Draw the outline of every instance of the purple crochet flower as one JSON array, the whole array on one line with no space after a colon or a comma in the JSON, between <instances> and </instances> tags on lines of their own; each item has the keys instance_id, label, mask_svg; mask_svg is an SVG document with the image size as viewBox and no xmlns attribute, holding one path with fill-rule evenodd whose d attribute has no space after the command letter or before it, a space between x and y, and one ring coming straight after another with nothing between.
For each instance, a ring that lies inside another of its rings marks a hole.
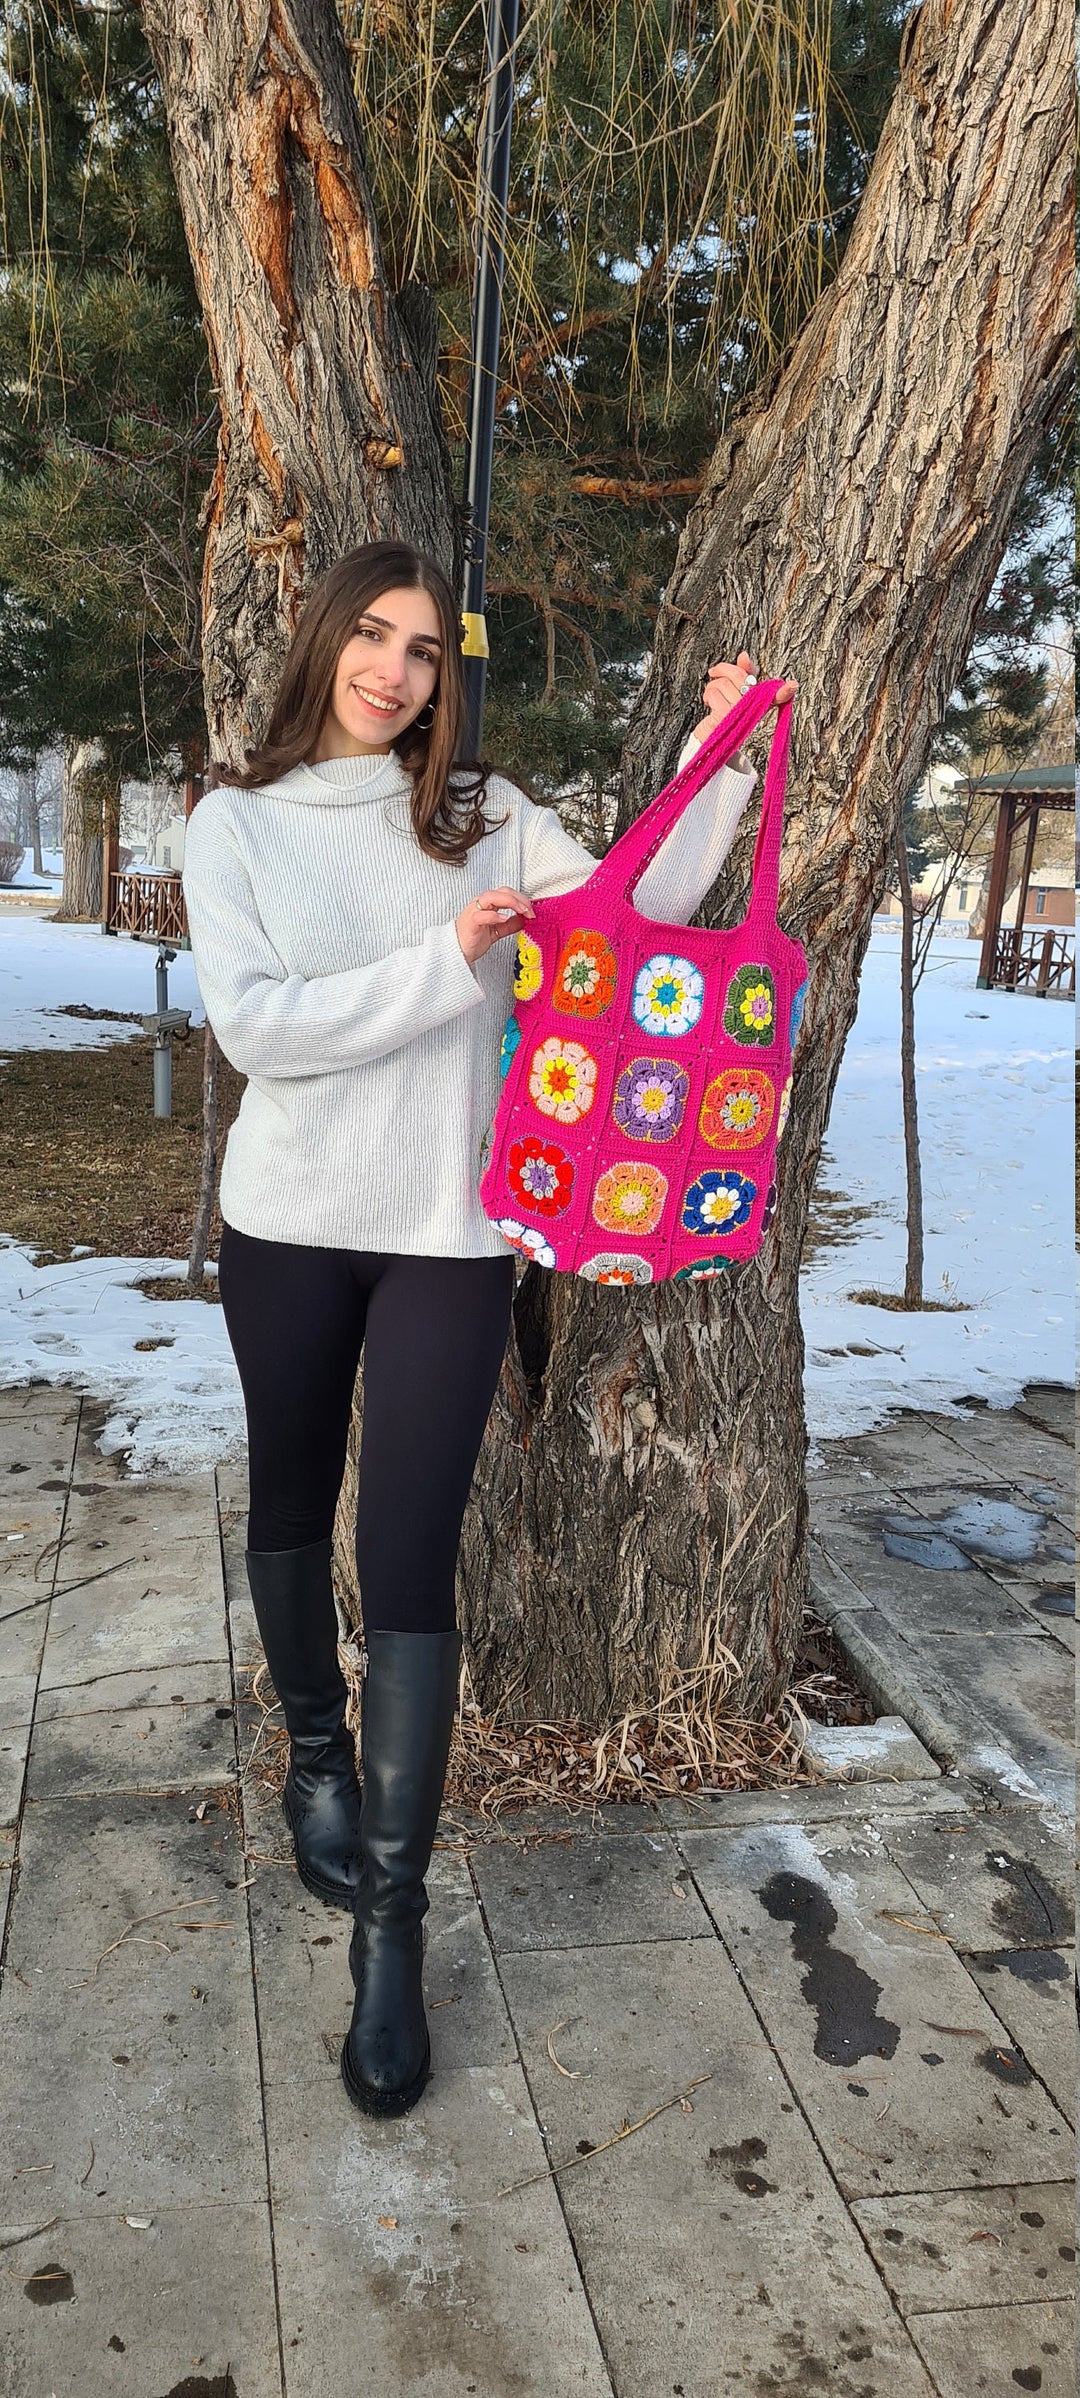
<instances>
[{"instance_id":1,"label":"purple crochet flower","mask_svg":"<svg viewBox=\"0 0 1080 2398\"><path fill-rule=\"evenodd\" d=\"M614 1119L624 1133L637 1140L658 1142L670 1140L682 1125L689 1086L688 1074L673 1059L647 1057L634 1060L618 1079L613 1107Z\"/></svg>"}]
</instances>

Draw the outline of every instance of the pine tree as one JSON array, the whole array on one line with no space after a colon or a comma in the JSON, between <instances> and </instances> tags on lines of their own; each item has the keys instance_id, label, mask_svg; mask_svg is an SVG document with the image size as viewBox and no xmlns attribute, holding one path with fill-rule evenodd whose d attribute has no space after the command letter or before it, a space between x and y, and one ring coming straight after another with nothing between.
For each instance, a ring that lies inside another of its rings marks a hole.
<instances>
[{"instance_id":1,"label":"pine tree","mask_svg":"<svg viewBox=\"0 0 1080 2398\"><path fill-rule=\"evenodd\" d=\"M105 12L76 0L18 0L7 12L7 77L0 131L5 275L0 293L0 760L21 765L50 740L98 744L86 790L88 838L99 836L101 799L114 810L122 774L154 775L175 752L201 749L204 727L199 650L200 511L213 463L218 421L200 316L169 161L161 105L136 5L123 0Z\"/></svg>"}]
</instances>

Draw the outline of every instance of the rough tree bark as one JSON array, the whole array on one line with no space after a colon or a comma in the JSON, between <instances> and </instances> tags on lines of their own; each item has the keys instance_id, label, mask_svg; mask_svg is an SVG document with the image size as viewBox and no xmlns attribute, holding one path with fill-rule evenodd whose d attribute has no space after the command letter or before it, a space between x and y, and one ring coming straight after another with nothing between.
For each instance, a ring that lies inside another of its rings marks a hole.
<instances>
[{"instance_id":1,"label":"rough tree bark","mask_svg":"<svg viewBox=\"0 0 1080 2398\"><path fill-rule=\"evenodd\" d=\"M900 1052L906 1183L906 1251L903 1301L906 1308L922 1307L924 1261L923 1196L918 1114L915 1025L915 911L904 823L899 821L895 847L901 914L901 1021Z\"/></svg>"},{"instance_id":2,"label":"rough tree bark","mask_svg":"<svg viewBox=\"0 0 1080 2398\"><path fill-rule=\"evenodd\" d=\"M236 764L265 721L305 584L349 548L371 537L412 539L453 567L456 532L433 374L423 374L387 287L364 166L348 56L332 0L143 0L144 27L163 89L172 157L221 409L220 453L208 501L203 591L203 651L208 724L214 753Z\"/></svg>"},{"instance_id":3,"label":"rough tree bark","mask_svg":"<svg viewBox=\"0 0 1080 2398\"><path fill-rule=\"evenodd\" d=\"M490 1702L516 1678L530 1712L606 1722L648 1694L670 1637L690 1662L710 1614L744 1669L739 1695L748 1710L775 1704L789 1674L805 1587L804 1422L797 1278L807 1207L870 926L905 793L921 781L928 749L1001 556L1018 496L1046 429L1064 407L1071 371L1071 84L1066 21L1051 0L925 0L907 24L899 82L840 274L762 390L722 437L689 520L657 624L653 661L626 741L620 831L670 770L708 659L744 641L765 668L799 678L780 912L813 960L792 1112L780 1157L778 1214L758 1260L701 1290L602 1291L530 1266L516 1296L516 1329L470 1503L462 1565L462 1616L478 1696ZM749 830L705 913L710 923L737 922L748 896Z\"/></svg>"}]
</instances>

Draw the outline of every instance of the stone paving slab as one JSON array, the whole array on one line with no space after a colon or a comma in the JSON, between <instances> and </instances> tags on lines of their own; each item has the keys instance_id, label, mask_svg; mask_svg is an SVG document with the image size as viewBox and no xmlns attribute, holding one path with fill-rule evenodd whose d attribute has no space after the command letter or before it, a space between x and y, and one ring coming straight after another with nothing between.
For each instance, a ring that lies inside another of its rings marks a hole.
<instances>
[{"instance_id":1,"label":"stone paving slab","mask_svg":"<svg viewBox=\"0 0 1080 2398\"><path fill-rule=\"evenodd\" d=\"M1059 1384L1036 1384L1027 1385L1015 1412L1034 1421L1039 1428L1052 1433L1070 1445L1074 1444L1077 1421L1076 1392Z\"/></svg>"},{"instance_id":2,"label":"stone paving slab","mask_svg":"<svg viewBox=\"0 0 1080 2398\"><path fill-rule=\"evenodd\" d=\"M227 1665L229 1655L219 1573L212 1573L207 1555L200 1579L174 1574L171 1559L158 1560L146 1574L113 1587L113 1581L90 1580L77 1588L60 1589L52 1601L42 1674L44 1689L91 1681L105 1673L163 1670L182 1673L210 1662ZM206 1544L192 1543L203 1555Z\"/></svg>"},{"instance_id":3,"label":"stone paving slab","mask_svg":"<svg viewBox=\"0 0 1080 2398\"><path fill-rule=\"evenodd\" d=\"M964 1952L963 1965L1006 2030L1009 2038L1050 2092L1065 2119L1075 2128L1077 2097L1077 2053L1075 1999L1075 1957L1069 1949L1046 1949Z\"/></svg>"},{"instance_id":4,"label":"stone paving slab","mask_svg":"<svg viewBox=\"0 0 1080 2398\"><path fill-rule=\"evenodd\" d=\"M347 1962L353 1919L345 1911L324 1905L305 1890L293 1868L259 1868L250 1896L253 1948L258 1979L260 2032L264 2076L268 2082L323 2080L338 2085L340 2048L352 2014L353 1990ZM431 1904L424 1922L424 1985L435 2073L513 2062L517 2054L512 2029L464 1859L435 1851L426 1881Z\"/></svg>"},{"instance_id":5,"label":"stone paving slab","mask_svg":"<svg viewBox=\"0 0 1080 2398\"><path fill-rule=\"evenodd\" d=\"M1044 1566L1070 1566L1074 1561L1074 1543L1054 1513L1055 1492L1040 1484L1031 1486L1040 1496L1020 1502L1013 1487L999 1479L975 1487L954 1485L921 1490L918 1494L917 1512L930 1525L940 1529L949 1542L999 1581L1010 1574L1037 1573Z\"/></svg>"},{"instance_id":6,"label":"stone paving slab","mask_svg":"<svg viewBox=\"0 0 1080 2398\"><path fill-rule=\"evenodd\" d=\"M852 2198L886 2191L1062 2177L1073 2166L1068 2126L1020 2057L1012 2052L1002 2026L920 1904L908 1879L888 1860L882 1839L861 1837L853 1827L780 1827L724 1833L685 1833L680 1843L767 2033L773 2038L845 2195Z\"/></svg>"},{"instance_id":7,"label":"stone paving slab","mask_svg":"<svg viewBox=\"0 0 1080 2398\"><path fill-rule=\"evenodd\" d=\"M1024 1607L1031 1613L1041 1629L1067 1648L1075 1657L1077 1645L1075 1614L1075 1581L1070 1571L1067 1579L1053 1575L1040 1580L1008 1580L1002 1584L1014 1602Z\"/></svg>"},{"instance_id":8,"label":"stone paving slab","mask_svg":"<svg viewBox=\"0 0 1080 2398\"><path fill-rule=\"evenodd\" d=\"M159 1569L177 1553L176 1568L186 1569L192 1578L206 1570L207 1559L193 1559L189 1545L197 1540L209 1546L216 1562L220 1549L213 1474L207 1473L172 1483L132 1483L73 1486L66 1527L60 1581L67 1582L132 1556Z\"/></svg>"},{"instance_id":9,"label":"stone paving slab","mask_svg":"<svg viewBox=\"0 0 1080 2398\"><path fill-rule=\"evenodd\" d=\"M964 1633L1039 1637L1039 1629L1027 1611L1008 1598L991 1576L976 1565L939 1571L919 1562L919 1552L934 1528L909 1507L884 1519L866 1510L845 1519L819 1518L815 1526L816 1542L869 1602L879 1607L908 1638ZM911 1542L909 1555L889 1555L883 1543L888 1536Z\"/></svg>"},{"instance_id":10,"label":"stone paving slab","mask_svg":"<svg viewBox=\"0 0 1080 2398\"><path fill-rule=\"evenodd\" d=\"M268 2086L267 2115L276 2258L288 2398L357 2398L358 2393L409 2393L409 2398L579 2398L611 2398L612 2389L553 2182L547 2177L503 2199L498 2190L533 2174L545 2174L546 2159L520 2065L510 2062L437 2074L417 2110L392 2122L377 2122L354 2111L339 2081L285 2081Z\"/></svg>"},{"instance_id":11,"label":"stone paving slab","mask_svg":"<svg viewBox=\"0 0 1080 2398\"><path fill-rule=\"evenodd\" d=\"M29 1726L19 1726L0 1733L0 1827L13 1827L17 1825L21 1807L29 1742Z\"/></svg>"},{"instance_id":12,"label":"stone paving slab","mask_svg":"<svg viewBox=\"0 0 1080 2398\"><path fill-rule=\"evenodd\" d=\"M168 1798L122 1797L29 1803L23 1820L17 1897L12 1910L0 2013L0 2218L26 2220L26 2181L17 2168L50 2163L48 2212L72 2216L152 2214L156 2207L254 2201L266 2194L242 1851L229 1812L213 1804L204 1823L188 1820L197 1793Z\"/></svg>"},{"instance_id":13,"label":"stone paving slab","mask_svg":"<svg viewBox=\"0 0 1080 2398\"><path fill-rule=\"evenodd\" d=\"M1071 2181L959 2191L926 2192L855 2201L851 2211L867 2239L879 2269L905 2317L915 2314L983 2305L1072 2298L1075 2279L1075 2192Z\"/></svg>"},{"instance_id":14,"label":"stone paving slab","mask_svg":"<svg viewBox=\"0 0 1080 2398\"><path fill-rule=\"evenodd\" d=\"M559 2177L560 2192L620 2397L650 2398L679 2387L702 2398L741 2398L748 2392L877 2391L897 2398L930 2398L931 2388L853 2226L766 2037L719 1944L659 1942L622 1946L614 1976L610 1958L594 1948L515 1954L500 1965L534 2098L554 2161L575 2160ZM598 2145L706 2073L714 2077L689 2093L689 2112L674 2105L613 2149L580 2158L583 2141ZM552 2067L547 2045L550 2028L561 2023L553 2044L561 2063L579 2078L569 2082Z\"/></svg>"},{"instance_id":15,"label":"stone paving slab","mask_svg":"<svg viewBox=\"0 0 1080 2398\"><path fill-rule=\"evenodd\" d=\"M46 1612L43 1606L29 1609L0 1621L0 1732L30 1722L32 1715L46 1627Z\"/></svg>"},{"instance_id":16,"label":"stone paving slab","mask_svg":"<svg viewBox=\"0 0 1080 2398\"><path fill-rule=\"evenodd\" d=\"M174 1669L105 1673L71 1686L59 1685L39 1690L34 1718L38 1725L69 1717L111 1712L123 1708L159 1708L208 1705L226 1706L232 1715L231 1682L227 1662L210 1660L178 1674Z\"/></svg>"},{"instance_id":17,"label":"stone paving slab","mask_svg":"<svg viewBox=\"0 0 1080 2398\"><path fill-rule=\"evenodd\" d=\"M1076 2398L1074 2309L1058 2301L912 2317L911 2329L932 2374L941 2398L998 2398L998 2393L1036 2391L1040 2398Z\"/></svg>"},{"instance_id":18,"label":"stone paving slab","mask_svg":"<svg viewBox=\"0 0 1080 2398\"><path fill-rule=\"evenodd\" d=\"M1037 1814L1030 1810L990 1819L967 1818L950 1824L891 1822L882 1829L888 1852L954 1946L979 1949L1028 1948L1069 1943L1073 1925L1070 1861L1059 1839L1052 1836Z\"/></svg>"},{"instance_id":19,"label":"stone paving slab","mask_svg":"<svg viewBox=\"0 0 1080 2398\"><path fill-rule=\"evenodd\" d=\"M1006 1747L1032 1770L1032 1760L1068 1769L1073 1755L1075 1695L1074 1677L1058 1642L1003 1634L987 1641L975 1634L959 1633L948 1638L948 1660L941 1660L957 1688Z\"/></svg>"},{"instance_id":20,"label":"stone paving slab","mask_svg":"<svg viewBox=\"0 0 1080 2398\"><path fill-rule=\"evenodd\" d=\"M877 1482L890 1487L899 1494L916 1490L921 1486L957 1482L980 1482L996 1469L1000 1455L1000 1427L992 1466L988 1468L985 1448L977 1454L964 1444L970 1422L978 1419L929 1417L917 1411L899 1410L882 1429L855 1437L843 1445L843 1464L851 1463L850 1487L865 1467Z\"/></svg>"},{"instance_id":21,"label":"stone paving slab","mask_svg":"<svg viewBox=\"0 0 1080 2398\"><path fill-rule=\"evenodd\" d=\"M565 1847L549 1844L536 1847L524 1859L503 1848L479 1848L473 1856L473 1869L494 1946L500 1956L519 1950L617 1944L642 1938L682 1940L712 1938L712 1929L670 1835L657 1829L608 1839L580 1839Z\"/></svg>"},{"instance_id":22,"label":"stone paving slab","mask_svg":"<svg viewBox=\"0 0 1080 2398\"><path fill-rule=\"evenodd\" d=\"M264 2205L203 2205L155 2210L147 2230L129 2228L115 2212L100 2221L69 2218L4 2255L0 2286L0 2398L164 2398L183 2391L193 2398L280 2398L281 2387L268 2210ZM0 2249L21 2226L0 2227Z\"/></svg>"},{"instance_id":23,"label":"stone paving slab","mask_svg":"<svg viewBox=\"0 0 1080 2398\"><path fill-rule=\"evenodd\" d=\"M115 1709L57 1715L36 1725L31 1746L32 1788L37 1799L81 1796L103 1791L161 1791L236 1782L235 1736L231 1704L221 1708L211 1702L138 1706L130 1704Z\"/></svg>"},{"instance_id":24,"label":"stone paving slab","mask_svg":"<svg viewBox=\"0 0 1080 2398\"><path fill-rule=\"evenodd\" d=\"M1044 1482L1070 1494L1073 1487L1073 1463L1070 1443L1024 1421L1021 1415L1011 1411L1006 1416L1008 1428L1004 1436L1002 1411L988 1409L974 1413L950 1428L955 1444L975 1460L992 1460L992 1471L1000 1471L1003 1449L1008 1461L1008 1480L1015 1486L1019 1477Z\"/></svg>"}]
</instances>

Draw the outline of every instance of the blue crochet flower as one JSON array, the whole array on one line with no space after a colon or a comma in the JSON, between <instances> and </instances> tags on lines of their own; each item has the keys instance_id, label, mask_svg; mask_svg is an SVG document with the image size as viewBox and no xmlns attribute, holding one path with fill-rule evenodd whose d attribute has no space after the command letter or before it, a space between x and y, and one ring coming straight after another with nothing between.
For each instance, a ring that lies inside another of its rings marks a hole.
<instances>
[{"instance_id":1,"label":"blue crochet flower","mask_svg":"<svg viewBox=\"0 0 1080 2398\"><path fill-rule=\"evenodd\" d=\"M737 1230L747 1222L757 1193L757 1183L733 1169L710 1169L700 1174L686 1192L681 1219L683 1229L692 1234L722 1236Z\"/></svg>"},{"instance_id":2,"label":"blue crochet flower","mask_svg":"<svg viewBox=\"0 0 1080 2398\"><path fill-rule=\"evenodd\" d=\"M505 1079L521 1039L521 1029L515 1014L510 1015L504 1029L500 1058L500 1077Z\"/></svg>"}]
</instances>

